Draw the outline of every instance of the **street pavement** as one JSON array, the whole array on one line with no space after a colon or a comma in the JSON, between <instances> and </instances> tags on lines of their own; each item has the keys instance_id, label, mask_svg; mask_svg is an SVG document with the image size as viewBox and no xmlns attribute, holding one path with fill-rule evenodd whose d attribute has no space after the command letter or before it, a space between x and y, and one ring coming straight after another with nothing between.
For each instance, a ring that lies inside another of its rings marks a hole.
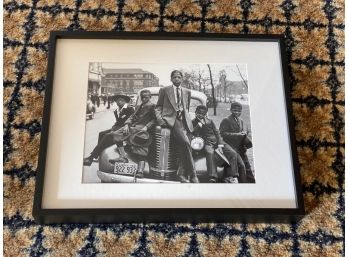
<instances>
[{"instance_id":1,"label":"street pavement","mask_svg":"<svg viewBox=\"0 0 348 257\"><path fill-rule=\"evenodd\" d=\"M84 149L84 157L88 156L96 145L97 144L99 132L105 130L110 129L115 122L115 118L113 112L115 108L115 104L111 106L111 109L107 109L102 103L94 115L94 119L90 120L86 120L85 144ZM90 167L86 166L83 167L83 174L82 179L83 183L100 183L100 179L97 177L98 163L94 161Z\"/></svg>"}]
</instances>

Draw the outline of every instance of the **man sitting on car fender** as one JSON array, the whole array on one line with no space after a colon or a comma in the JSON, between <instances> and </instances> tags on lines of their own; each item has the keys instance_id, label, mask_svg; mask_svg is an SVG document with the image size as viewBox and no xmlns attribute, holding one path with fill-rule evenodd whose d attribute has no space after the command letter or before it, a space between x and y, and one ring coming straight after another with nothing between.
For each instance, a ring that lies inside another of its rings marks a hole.
<instances>
[{"instance_id":1,"label":"man sitting on car fender","mask_svg":"<svg viewBox=\"0 0 348 257\"><path fill-rule=\"evenodd\" d=\"M227 144L223 141L213 121L206 117L207 112L207 108L203 105L196 106L196 118L192 122L194 128L193 135L202 137L205 144L204 149L206 156L206 160L208 175L210 179L209 182L216 183L218 178L217 170L217 166L214 154L217 147L220 151L227 159L230 165L230 166L225 168L225 172L223 182L228 183L238 183L237 179L239 175L238 168L238 164L237 153ZM239 172L243 172L242 170Z\"/></svg>"},{"instance_id":2,"label":"man sitting on car fender","mask_svg":"<svg viewBox=\"0 0 348 257\"><path fill-rule=\"evenodd\" d=\"M246 128L242 119L240 118L242 110L242 106L239 102L233 101L231 104L231 115L223 119L220 125L219 129L221 134L223 138L238 154L238 159L242 159L246 172L246 176L241 178L241 183L255 183L255 178L253 173L246 153L248 148L252 148L252 142L248 137L248 133L246 132Z\"/></svg>"},{"instance_id":3,"label":"man sitting on car fender","mask_svg":"<svg viewBox=\"0 0 348 257\"><path fill-rule=\"evenodd\" d=\"M150 101L151 97L151 92L148 90L142 90L140 94L141 101L140 105L136 107L134 114L125 122L125 126L121 129L112 133L112 139L116 144L119 150L120 154L120 158L108 160L112 163L119 162L127 163L128 161L123 146L123 142L126 141L127 145L132 153L136 155L138 160L138 166L137 177L143 177L143 173L145 165L145 161L148 154L148 147L151 143L151 137L147 131L156 123L155 109L155 105Z\"/></svg>"},{"instance_id":4,"label":"man sitting on car fender","mask_svg":"<svg viewBox=\"0 0 348 257\"><path fill-rule=\"evenodd\" d=\"M134 108L126 104L130 101L130 97L121 94L116 96L116 100L117 106L114 112L115 117L116 121L112 128L101 132L99 134L97 146L93 150L88 158L84 158L83 164L86 166L90 166L94 159L98 158L101 152L108 147L115 144L112 134L113 132L118 130L123 127L125 123L131 116L134 112Z\"/></svg>"}]
</instances>

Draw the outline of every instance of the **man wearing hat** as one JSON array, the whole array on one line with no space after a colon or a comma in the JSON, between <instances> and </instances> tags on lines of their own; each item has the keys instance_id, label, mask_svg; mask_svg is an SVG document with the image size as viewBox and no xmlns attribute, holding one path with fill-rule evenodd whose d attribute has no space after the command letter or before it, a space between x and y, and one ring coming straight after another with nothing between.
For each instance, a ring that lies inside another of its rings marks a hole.
<instances>
[{"instance_id":1,"label":"man wearing hat","mask_svg":"<svg viewBox=\"0 0 348 257\"><path fill-rule=\"evenodd\" d=\"M225 171L224 175L223 182L228 183L236 183L240 172L241 173L245 172L245 170L238 171L238 164L237 153L227 144L223 141L213 121L206 117L207 111L207 106L201 105L196 107L196 117L192 122L194 129L193 134L203 138L205 144L204 149L206 156L207 171L210 179L209 182L216 183L218 178L217 169L217 164L215 159L215 155L218 154L220 158L226 162L227 166L225 167Z\"/></svg>"},{"instance_id":2,"label":"man wearing hat","mask_svg":"<svg viewBox=\"0 0 348 257\"><path fill-rule=\"evenodd\" d=\"M246 173L246 177L242 177L241 180L242 183L255 183L255 178L250 165L248 158L246 154L247 149L252 147L251 141L248 137L246 131L247 129L243 121L240 117L242 110L242 105L238 102L235 101L231 103L231 115L226 118L222 120L219 130L225 142L231 146L238 154L243 161L245 167Z\"/></svg>"},{"instance_id":3,"label":"man wearing hat","mask_svg":"<svg viewBox=\"0 0 348 257\"><path fill-rule=\"evenodd\" d=\"M126 141L127 146L131 153L135 155L138 161L138 166L137 177L143 177L143 173L145 165L146 158L148 154L148 147L151 143L152 139L148 131L156 122L155 109L155 105L150 101L151 97L151 92L148 90L142 90L140 94L141 101L140 105L136 107L135 111L132 116L125 121L125 125L122 130L119 130L112 133L113 137L113 140L116 144L119 150L120 154L120 158L110 160L108 161L112 163L119 162L128 162L128 160L123 146L123 142Z\"/></svg>"},{"instance_id":4,"label":"man wearing hat","mask_svg":"<svg viewBox=\"0 0 348 257\"><path fill-rule=\"evenodd\" d=\"M192 156L192 151L187 133L192 133L193 129L192 122L189 114L189 110L191 95L191 91L181 86L183 80L183 76L182 72L178 70L174 70L171 74L171 80L173 85L165 87L160 89L158 100L155 111L158 124L162 127L170 128L173 134L179 154L179 172L178 176L181 182L187 183L188 182L199 183L196 173L194 162Z\"/></svg>"},{"instance_id":5,"label":"man wearing hat","mask_svg":"<svg viewBox=\"0 0 348 257\"><path fill-rule=\"evenodd\" d=\"M98 158L101 152L106 148L114 144L114 140L112 140L113 136L112 133L118 130L123 127L126 121L134 112L134 108L126 104L130 101L130 97L120 94L116 96L116 108L114 114L116 119L115 123L111 129L100 132L98 138L98 143L91 153L87 158L84 158L84 165L89 166L91 165L94 159Z\"/></svg>"}]
</instances>

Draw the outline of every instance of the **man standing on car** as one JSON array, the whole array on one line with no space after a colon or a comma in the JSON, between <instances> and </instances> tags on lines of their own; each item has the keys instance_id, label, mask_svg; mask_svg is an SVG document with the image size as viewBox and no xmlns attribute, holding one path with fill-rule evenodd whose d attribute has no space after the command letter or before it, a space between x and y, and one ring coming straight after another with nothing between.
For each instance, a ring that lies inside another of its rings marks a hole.
<instances>
[{"instance_id":1,"label":"man standing on car","mask_svg":"<svg viewBox=\"0 0 348 257\"><path fill-rule=\"evenodd\" d=\"M181 182L186 183L190 182L199 184L192 155L192 151L189 138L188 139L187 133L192 133L193 127L189 113L189 109L191 96L191 91L181 86L183 80L183 76L182 72L178 70L174 70L171 74L171 80L173 85L165 87L160 89L159 94L158 101L155 109L157 122L162 128L170 128L172 133L173 133L176 145L179 155L179 172L178 176Z\"/></svg>"}]
</instances>

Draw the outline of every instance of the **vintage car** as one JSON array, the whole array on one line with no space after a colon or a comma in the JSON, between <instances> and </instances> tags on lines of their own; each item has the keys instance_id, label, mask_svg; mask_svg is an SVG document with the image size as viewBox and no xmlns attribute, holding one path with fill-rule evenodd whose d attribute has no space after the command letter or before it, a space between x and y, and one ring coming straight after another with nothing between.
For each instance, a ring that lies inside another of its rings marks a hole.
<instances>
[{"instance_id":1,"label":"vintage car","mask_svg":"<svg viewBox=\"0 0 348 257\"><path fill-rule=\"evenodd\" d=\"M108 161L119 157L118 151L116 146L112 146L104 150L99 157L99 169L96 173L103 183L123 183L127 182L148 183L166 182L179 183L177 179L178 162L177 157L177 152L174 146L173 138L170 129L157 126L150 131L153 140L149 148L148 160L145 167L144 174L144 178L137 178L136 176L137 164L134 157L131 152L128 152L128 157L129 163L118 163L112 164ZM193 151L193 155L198 176L201 182L207 182L208 180L205 157L202 155L202 151ZM190 115L192 119L195 117L194 111L198 105L206 105L207 98L206 95L201 92L191 90ZM160 88L161 87L151 87L146 89L150 90L152 96L151 101L156 104ZM218 170L219 176L222 178L223 168L219 167ZM140 105L140 99L139 94L135 105Z\"/></svg>"}]
</instances>

